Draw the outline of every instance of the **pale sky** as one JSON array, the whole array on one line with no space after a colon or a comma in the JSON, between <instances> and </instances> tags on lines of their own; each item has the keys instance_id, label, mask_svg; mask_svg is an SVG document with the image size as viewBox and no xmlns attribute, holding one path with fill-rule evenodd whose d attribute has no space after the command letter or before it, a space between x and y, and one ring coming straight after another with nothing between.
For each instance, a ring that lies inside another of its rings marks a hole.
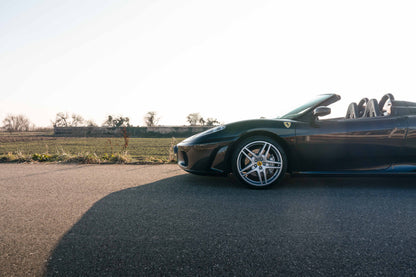
<instances>
[{"instance_id":1,"label":"pale sky","mask_svg":"<svg viewBox=\"0 0 416 277\"><path fill-rule=\"evenodd\" d=\"M272 118L282 114L315 95L323 93L338 93L344 99L332 109L335 115L344 115L350 102L357 102L363 97L380 99L384 93L392 93L400 100L416 101L416 1L337 1L333 0L277 1L197 1L185 0L181 1L157 0L150 1L86 0L20 0L12 1L0 0L0 123L7 114L24 114L38 126L48 126L58 112L76 113L99 124L103 123L109 114L129 116L133 125L144 125L143 116L149 111L156 111L161 118L160 125L184 125L188 114L198 112L204 117L213 117L224 123L246 119L264 117Z\"/></svg>"}]
</instances>

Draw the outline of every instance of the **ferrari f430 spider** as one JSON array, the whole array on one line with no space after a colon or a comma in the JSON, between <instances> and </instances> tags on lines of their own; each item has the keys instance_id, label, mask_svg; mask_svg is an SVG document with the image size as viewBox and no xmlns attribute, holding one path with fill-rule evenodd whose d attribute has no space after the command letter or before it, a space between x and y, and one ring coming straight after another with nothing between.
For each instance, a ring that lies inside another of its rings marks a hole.
<instances>
[{"instance_id":1,"label":"ferrari f430 spider","mask_svg":"<svg viewBox=\"0 0 416 277\"><path fill-rule=\"evenodd\" d=\"M357 103L351 103L347 109L346 116L341 118L321 119L332 112L328 106L339 100L340 96L336 94L324 94L279 118L247 120L218 126L188 138L174 147L179 166L187 172L198 174L233 174L243 183L252 187L266 187L280 182L286 173L341 173L345 174L356 173L416 173L416 103L395 100L393 95L387 93L380 100L364 98Z\"/></svg>"}]
</instances>

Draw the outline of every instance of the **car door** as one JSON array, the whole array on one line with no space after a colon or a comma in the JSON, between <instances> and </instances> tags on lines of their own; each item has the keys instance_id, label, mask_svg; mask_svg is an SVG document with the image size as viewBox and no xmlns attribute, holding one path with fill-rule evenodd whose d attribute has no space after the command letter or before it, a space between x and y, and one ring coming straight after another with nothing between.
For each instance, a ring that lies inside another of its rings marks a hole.
<instances>
[{"instance_id":1,"label":"car door","mask_svg":"<svg viewBox=\"0 0 416 277\"><path fill-rule=\"evenodd\" d=\"M295 152L298 158L296 165L300 171L335 171L358 170L370 170L387 168L400 154L405 141L407 122L404 117L372 117L372 118L320 120L314 123L306 123L298 124L299 128L296 129L296 141Z\"/></svg>"},{"instance_id":2,"label":"car door","mask_svg":"<svg viewBox=\"0 0 416 277\"><path fill-rule=\"evenodd\" d=\"M296 134L294 152L294 165L295 171L331 171L348 169L350 166L347 162L346 158L348 153L346 139L347 141L347 126L345 120L338 121L336 120L324 120L311 123L307 122L296 123Z\"/></svg>"},{"instance_id":3,"label":"car door","mask_svg":"<svg viewBox=\"0 0 416 277\"><path fill-rule=\"evenodd\" d=\"M408 116L408 130L405 145L404 150L401 156L397 159L395 163L400 164L405 164L416 165L416 115L410 115L412 116Z\"/></svg>"},{"instance_id":4,"label":"car door","mask_svg":"<svg viewBox=\"0 0 416 277\"><path fill-rule=\"evenodd\" d=\"M348 151L347 158L351 163L351 169L356 170L374 170L385 169L389 167L398 159L402 156L406 139L407 127L408 123L406 117L400 116L383 116L379 117L375 117L346 120L347 136L347 149Z\"/></svg>"}]
</instances>

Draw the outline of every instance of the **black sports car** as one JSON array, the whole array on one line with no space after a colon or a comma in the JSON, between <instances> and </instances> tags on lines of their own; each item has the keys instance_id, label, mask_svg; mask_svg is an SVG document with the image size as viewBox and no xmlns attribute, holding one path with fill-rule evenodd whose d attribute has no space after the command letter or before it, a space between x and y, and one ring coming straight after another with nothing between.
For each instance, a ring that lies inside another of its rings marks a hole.
<instances>
[{"instance_id":1,"label":"black sports car","mask_svg":"<svg viewBox=\"0 0 416 277\"><path fill-rule=\"evenodd\" d=\"M380 101L364 98L358 103L351 103L347 110L346 116L342 118L320 119L332 112L328 106L341 98L337 94L324 94L277 119L257 119L232 123L216 127L188 138L175 146L179 166L186 171L197 174L222 174L233 173L240 181L252 187L265 187L280 182L286 173L373 173L416 172L416 103L395 100L392 94L385 94Z\"/></svg>"}]
</instances>

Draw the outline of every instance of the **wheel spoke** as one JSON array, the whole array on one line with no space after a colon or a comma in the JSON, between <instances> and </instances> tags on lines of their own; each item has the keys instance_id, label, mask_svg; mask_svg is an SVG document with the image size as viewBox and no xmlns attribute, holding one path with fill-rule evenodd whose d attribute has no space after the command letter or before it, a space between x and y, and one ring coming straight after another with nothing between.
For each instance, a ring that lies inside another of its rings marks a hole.
<instances>
[{"instance_id":1,"label":"wheel spoke","mask_svg":"<svg viewBox=\"0 0 416 277\"><path fill-rule=\"evenodd\" d=\"M267 160L265 163L268 164L273 164L279 166L281 166L281 162Z\"/></svg>"},{"instance_id":2,"label":"wheel spoke","mask_svg":"<svg viewBox=\"0 0 416 277\"><path fill-rule=\"evenodd\" d=\"M264 156L267 158L269 154L270 149L272 145L270 144L268 144L268 148Z\"/></svg>"},{"instance_id":3,"label":"wheel spoke","mask_svg":"<svg viewBox=\"0 0 416 277\"><path fill-rule=\"evenodd\" d=\"M254 166L253 165L255 164L251 163L249 165L244 168L245 169L240 170L241 173L243 173L250 168Z\"/></svg>"},{"instance_id":4,"label":"wheel spoke","mask_svg":"<svg viewBox=\"0 0 416 277\"><path fill-rule=\"evenodd\" d=\"M279 169L282 167L280 166L264 166L265 169Z\"/></svg>"},{"instance_id":5,"label":"wheel spoke","mask_svg":"<svg viewBox=\"0 0 416 277\"><path fill-rule=\"evenodd\" d=\"M256 171L256 169L253 169L248 172L242 175L244 177L248 177L246 176ZM242 173L244 172L239 171Z\"/></svg>"},{"instance_id":6,"label":"wheel spoke","mask_svg":"<svg viewBox=\"0 0 416 277\"><path fill-rule=\"evenodd\" d=\"M266 148L269 144L265 142L262 148L259 152L258 155L261 156L265 150Z\"/></svg>"},{"instance_id":7,"label":"wheel spoke","mask_svg":"<svg viewBox=\"0 0 416 277\"><path fill-rule=\"evenodd\" d=\"M267 174L266 170L261 171L263 172L264 176L264 184L267 184L268 180L267 178Z\"/></svg>"},{"instance_id":8,"label":"wheel spoke","mask_svg":"<svg viewBox=\"0 0 416 277\"><path fill-rule=\"evenodd\" d=\"M246 147L245 147L242 152L247 158L251 160L252 158L253 157L257 155L254 153ZM247 153L244 152L246 151L253 156L250 157Z\"/></svg>"},{"instance_id":9,"label":"wheel spoke","mask_svg":"<svg viewBox=\"0 0 416 277\"><path fill-rule=\"evenodd\" d=\"M259 170L257 173L258 173L260 184L263 184L262 176L261 175L262 171Z\"/></svg>"}]
</instances>

